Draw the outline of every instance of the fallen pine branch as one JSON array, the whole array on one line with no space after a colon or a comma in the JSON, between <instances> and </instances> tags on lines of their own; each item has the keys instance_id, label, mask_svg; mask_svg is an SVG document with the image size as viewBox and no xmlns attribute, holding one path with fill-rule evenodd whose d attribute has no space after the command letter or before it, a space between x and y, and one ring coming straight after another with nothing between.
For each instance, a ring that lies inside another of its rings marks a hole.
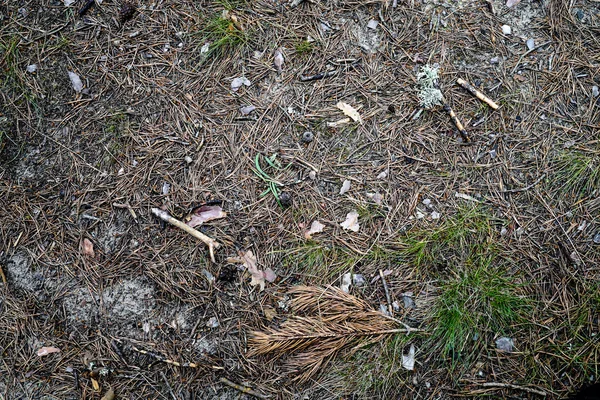
<instances>
[{"instance_id":1,"label":"fallen pine branch","mask_svg":"<svg viewBox=\"0 0 600 400\"><path fill-rule=\"evenodd\" d=\"M371 307L368 303L335 287L326 287L298 286L289 291L292 298L291 309L296 313L277 327L270 327L262 331L251 332L248 356L268 355L275 359L288 355L287 368L295 374L294 381L305 382L316 374L341 352L350 355L363 346L380 341L393 334L418 331L393 318L389 318Z\"/></svg>"}]
</instances>

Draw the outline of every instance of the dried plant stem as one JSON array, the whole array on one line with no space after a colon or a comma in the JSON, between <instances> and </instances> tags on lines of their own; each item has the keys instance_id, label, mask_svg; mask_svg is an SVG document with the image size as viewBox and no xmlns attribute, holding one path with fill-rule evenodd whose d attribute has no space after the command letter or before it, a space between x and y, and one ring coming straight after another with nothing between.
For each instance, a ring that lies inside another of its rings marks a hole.
<instances>
[{"instance_id":1,"label":"dried plant stem","mask_svg":"<svg viewBox=\"0 0 600 400\"><path fill-rule=\"evenodd\" d=\"M269 397L256 392L250 388L235 383L227 379L228 378L221 377L218 381L229 386L243 393L262 399L266 399Z\"/></svg>"},{"instance_id":2,"label":"dried plant stem","mask_svg":"<svg viewBox=\"0 0 600 400\"><path fill-rule=\"evenodd\" d=\"M388 306L388 310L390 314L390 316L393 316L393 310L391 298L385 277L383 272L380 268L379 273L379 274L381 278L385 294Z\"/></svg>"},{"instance_id":3,"label":"dried plant stem","mask_svg":"<svg viewBox=\"0 0 600 400\"><path fill-rule=\"evenodd\" d=\"M484 102L494 109L498 109L499 107L495 102L478 90L470 84L461 78L457 79L457 83L468 91L474 96L476 97L483 102Z\"/></svg>"},{"instance_id":4,"label":"dried plant stem","mask_svg":"<svg viewBox=\"0 0 600 400\"><path fill-rule=\"evenodd\" d=\"M210 257L213 262L215 262L214 249L219 247L221 245L213 239L180 221L172 217L166 212L157 208L152 208L151 212L160 218L164 221L169 223L183 230L198 239L204 242L209 248Z\"/></svg>"},{"instance_id":5,"label":"dried plant stem","mask_svg":"<svg viewBox=\"0 0 600 400\"><path fill-rule=\"evenodd\" d=\"M463 141L467 143L470 142L470 139L464 127L464 126L458 118L452 108L447 103L445 104L444 105L444 109L449 115L452 121L455 125L459 132Z\"/></svg>"},{"instance_id":6,"label":"dried plant stem","mask_svg":"<svg viewBox=\"0 0 600 400\"><path fill-rule=\"evenodd\" d=\"M522 386L512 384L496 382L485 382L481 384L482 387L495 388L507 388L524 391L527 392L537 394L541 396L547 396L547 393L543 391Z\"/></svg>"}]
</instances>

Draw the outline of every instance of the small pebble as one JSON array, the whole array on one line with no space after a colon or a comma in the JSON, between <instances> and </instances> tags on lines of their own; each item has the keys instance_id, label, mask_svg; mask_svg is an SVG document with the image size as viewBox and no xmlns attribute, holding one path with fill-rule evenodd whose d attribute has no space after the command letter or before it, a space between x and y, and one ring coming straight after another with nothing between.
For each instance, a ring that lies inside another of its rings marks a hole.
<instances>
[{"instance_id":1,"label":"small pebble","mask_svg":"<svg viewBox=\"0 0 600 400\"><path fill-rule=\"evenodd\" d=\"M511 27L507 25L503 25L502 28L502 30L503 34L507 35L511 35L512 31Z\"/></svg>"},{"instance_id":2,"label":"small pebble","mask_svg":"<svg viewBox=\"0 0 600 400\"><path fill-rule=\"evenodd\" d=\"M248 105L250 106L241 107L240 109L240 113L241 111L242 115L247 115L249 114L256 109L256 107L252 105Z\"/></svg>"},{"instance_id":3,"label":"small pebble","mask_svg":"<svg viewBox=\"0 0 600 400\"><path fill-rule=\"evenodd\" d=\"M374 30L376 30L378 25L378 22L375 20L370 20L367 26L367 28Z\"/></svg>"},{"instance_id":4,"label":"small pebble","mask_svg":"<svg viewBox=\"0 0 600 400\"><path fill-rule=\"evenodd\" d=\"M193 161L193 159L189 156L185 156L185 158L184 159L187 164L191 164Z\"/></svg>"},{"instance_id":5,"label":"small pebble","mask_svg":"<svg viewBox=\"0 0 600 400\"><path fill-rule=\"evenodd\" d=\"M439 215L441 214L435 211L434 210L431 214L431 218L434 220L439 219L441 215Z\"/></svg>"},{"instance_id":6,"label":"small pebble","mask_svg":"<svg viewBox=\"0 0 600 400\"><path fill-rule=\"evenodd\" d=\"M316 178L316 171L312 170L309 173L309 177L311 180L315 180Z\"/></svg>"},{"instance_id":7,"label":"small pebble","mask_svg":"<svg viewBox=\"0 0 600 400\"><path fill-rule=\"evenodd\" d=\"M36 64L31 64L26 67L26 71L30 73L32 73L36 72L38 68Z\"/></svg>"},{"instance_id":8,"label":"small pebble","mask_svg":"<svg viewBox=\"0 0 600 400\"><path fill-rule=\"evenodd\" d=\"M600 232L596 234L593 238L594 245L595 244L600 244Z\"/></svg>"},{"instance_id":9,"label":"small pebble","mask_svg":"<svg viewBox=\"0 0 600 400\"><path fill-rule=\"evenodd\" d=\"M594 85L592 88L592 96L594 97L598 97L600 95L600 91L598 86Z\"/></svg>"},{"instance_id":10,"label":"small pebble","mask_svg":"<svg viewBox=\"0 0 600 400\"><path fill-rule=\"evenodd\" d=\"M514 348L514 343L513 339L506 337L500 337L500 338L496 340L496 345L498 350L505 352L512 352Z\"/></svg>"},{"instance_id":11,"label":"small pebble","mask_svg":"<svg viewBox=\"0 0 600 400\"><path fill-rule=\"evenodd\" d=\"M314 136L313 132L309 131L305 131L302 136L302 142L305 143L310 143L314 140Z\"/></svg>"},{"instance_id":12,"label":"small pebble","mask_svg":"<svg viewBox=\"0 0 600 400\"><path fill-rule=\"evenodd\" d=\"M206 324L207 327L212 328L217 328L219 325L219 323L216 317L211 317L207 323Z\"/></svg>"},{"instance_id":13,"label":"small pebble","mask_svg":"<svg viewBox=\"0 0 600 400\"><path fill-rule=\"evenodd\" d=\"M428 198L427 198L423 200L422 203L423 205L428 206L431 204L431 200Z\"/></svg>"},{"instance_id":14,"label":"small pebble","mask_svg":"<svg viewBox=\"0 0 600 400\"><path fill-rule=\"evenodd\" d=\"M499 64L500 59L499 58L498 56L497 56L490 59L490 63L496 65L494 64Z\"/></svg>"},{"instance_id":15,"label":"small pebble","mask_svg":"<svg viewBox=\"0 0 600 400\"><path fill-rule=\"evenodd\" d=\"M535 47L535 43L534 39L528 39L526 42L526 43L528 50L533 50Z\"/></svg>"}]
</instances>

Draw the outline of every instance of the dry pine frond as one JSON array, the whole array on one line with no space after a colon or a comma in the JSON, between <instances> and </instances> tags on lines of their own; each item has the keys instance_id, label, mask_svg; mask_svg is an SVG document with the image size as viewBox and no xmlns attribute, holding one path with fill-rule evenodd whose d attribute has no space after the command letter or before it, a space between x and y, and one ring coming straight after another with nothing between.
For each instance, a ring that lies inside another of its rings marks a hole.
<instances>
[{"instance_id":1,"label":"dry pine frond","mask_svg":"<svg viewBox=\"0 0 600 400\"><path fill-rule=\"evenodd\" d=\"M291 306L296 315L292 316L278 327L268 328L264 332L258 331L252 332L249 342L249 356L268 355L275 358L289 356L287 362L288 372L296 375L293 380L304 383L313 376L341 351L352 353L362 346L379 341L388 335L401 332L409 332L404 328L399 328L400 322L371 308L368 303L337 288L331 287L326 288L307 286L298 286L289 291L293 298Z\"/></svg>"}]
</instances>

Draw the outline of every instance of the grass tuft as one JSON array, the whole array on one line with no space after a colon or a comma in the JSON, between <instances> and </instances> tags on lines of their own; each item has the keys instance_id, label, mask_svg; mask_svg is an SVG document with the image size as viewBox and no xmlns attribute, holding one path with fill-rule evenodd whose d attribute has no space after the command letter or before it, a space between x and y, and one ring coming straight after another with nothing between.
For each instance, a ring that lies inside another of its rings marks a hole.
<instances>
[{"instance_id":1,"label":"grass tuft","mask_svg":"<svg viewBox=\"0 0 600 400\"><path fill-rule=\"evenodd\" d=\"M588 153L580 151L564 151L558 157L556 163L556 170L552 185L561 184L559 192L565 195L572 196L575 200L594 195L600 187L600 155Z\"/></svg>"}]
</instances>

